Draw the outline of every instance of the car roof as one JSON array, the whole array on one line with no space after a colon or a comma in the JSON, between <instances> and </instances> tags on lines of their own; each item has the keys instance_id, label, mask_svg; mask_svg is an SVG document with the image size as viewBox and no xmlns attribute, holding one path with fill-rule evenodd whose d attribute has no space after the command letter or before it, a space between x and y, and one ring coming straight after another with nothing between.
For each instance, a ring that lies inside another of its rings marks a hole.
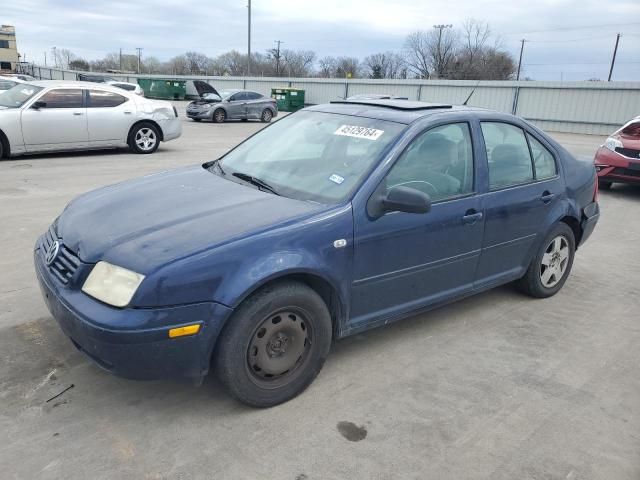
<instances>
[{"instance_id":1,"label":"car roof","mask_svg":"<svg viewBox=\"0 0 640 480\"><path fill-rule=\"evenodd\" d=\"M105 83L101 83L81 81L61 80L35 80L37 81L23 82L36 86L46 88L91 88L95 89L96 88L108 90L122 95L123 90Z\"/></svg>"},{"instance_id":2,"label":"car roof","mask_svg":"<svg viewBox=\"0 0 640 480\"><path fill-rule=\"evenodd\" d=\"M459 106L448 104L440 104L424 102L403 100L382 100L373 99L369 100L359 100L351 101L347 100L335 101L328 104L317 105L306 109L309 110L365 117L397 122L398 123L409 124L421 118L438 113L451 112L476 112L481 111L488 112L488 110L475 107L465 106Z\"/></svg>"}]
</instances>

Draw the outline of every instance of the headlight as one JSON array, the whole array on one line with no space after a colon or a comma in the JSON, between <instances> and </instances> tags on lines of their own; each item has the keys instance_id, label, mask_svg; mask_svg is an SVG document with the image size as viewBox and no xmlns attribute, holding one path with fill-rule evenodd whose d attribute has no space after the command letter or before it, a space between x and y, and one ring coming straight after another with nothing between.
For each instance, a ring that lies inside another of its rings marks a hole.
<instances>
[{"instance_id":1,"label":"headlight","mask_svg":"<svg viewBox=\"0 0 640 480\"><path fill-rule=\"evenodd\" d=\"M616 147L617 148L623 148L623 145L621 141L616 138L612 137L608 137L605 141L604 146L608 149L615 152Z\"/></svg>"},{"instance_id":2,"label":"headlight","mask_svg":"<svg viewBox=\"0 0 640 480\"><path fill-rule=\"evenodd\" d=\"M101 260L93 268L85 282L82 288L83 292L103 302L116 307L123 307L128 305L145 276L137 273Z\"/></svg>"}]
</instances>

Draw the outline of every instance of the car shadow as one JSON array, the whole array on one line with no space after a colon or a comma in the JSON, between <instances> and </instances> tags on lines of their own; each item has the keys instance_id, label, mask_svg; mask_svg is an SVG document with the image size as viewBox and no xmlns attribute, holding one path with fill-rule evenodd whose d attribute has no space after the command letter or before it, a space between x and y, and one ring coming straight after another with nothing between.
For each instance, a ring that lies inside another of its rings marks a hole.
<instances>
[{"instance_id":1,"label":"car shadow","mask_svg":"<svg viewBox=\"0 0 640 480\"><path fill-rule=\"evenodd\" d=\"M631 198L640 199L640 184L630 184L614 183L609 190L599 190L599 195L610 197L625 198Z\"/></svg>"}]
</instances>

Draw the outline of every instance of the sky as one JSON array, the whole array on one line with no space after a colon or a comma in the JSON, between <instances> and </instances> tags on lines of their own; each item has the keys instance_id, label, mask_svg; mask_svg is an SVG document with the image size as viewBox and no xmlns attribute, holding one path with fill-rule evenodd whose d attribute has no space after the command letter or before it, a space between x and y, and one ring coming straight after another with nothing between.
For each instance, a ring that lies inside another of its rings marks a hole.
<instances>
[{"instance_id":1,"label":"sky","mask_svg":"<svg viewBox=\"0 0 640 480\"><path fill-rule=\"evenodd\" d=\"M524 47L522 76L540 80L580 80L595 78L606 80L617 33L622 33L612 80L640 81L640 0L432 0L426 1L392 0L252 0L252 50L262 52L273 47L275 39L283 41L282 48L315 50L320 58L325 55L362 57L376 52L402 49L406 35L411 31L431 29L436 24L451 24L459 28L465 19L472 18L488 22L496 40L517 59L522 39L527 40ZM214 56L233 49L247 52L247 0L128 0L102 0L98 2L75 0L19 0L5 3L0 12L0 23L15 26L19 51L27 60L42 64L45 50L50 53L53 46L65 48L91 61L122 48L125 53L136 54L135 47L141 47L143 56L153 55L163 61L190 50Z\"/></svg>"}]
</instances>

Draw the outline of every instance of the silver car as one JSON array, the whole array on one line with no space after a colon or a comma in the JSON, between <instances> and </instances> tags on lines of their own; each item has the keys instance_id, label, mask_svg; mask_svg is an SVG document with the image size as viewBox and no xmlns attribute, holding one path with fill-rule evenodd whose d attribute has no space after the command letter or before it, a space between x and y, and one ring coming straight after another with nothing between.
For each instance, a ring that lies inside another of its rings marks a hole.
<instances>
[{"instance_id":1,"label":"silver car","mask_svg":"<svg viewBox=\"0 0 640 480\"><path fill-rule=\"evenodd\" d=\"M197 121L205 119L218 123L222 123L227 120L234 119L246 120L254 119L269 123L278 114L277 105L275 100L253 91L236 89L227 89L218 91L206 82L200 81L193 81L200 98L192 102L187 106L186 113L187 117Z\"/></svg>"},{"instance_id":2,"label":"silver car","mask_svg":"<svg viewBox=\"0 0 640 480\"><path fill-rule=\"evenodd\" d=\"M144 92L142 88L138 84L121 81L107 81L106 84L122 89L129 91L141 96L144 96Z\"/></svg>"},{"instance_id":3,"label":"silver car","mask_svg":"<svg viewBox=\"0 0 640 480\"><path fill-rule=\"evenodd\" d=\"M166 101L151 100L121 89L103 84L84 82L46 80L19 84L0 94L0 158L30 153L128 147L135 153L146 154L153 153L162 141L168 141L179 137L183 131L176 108Z\"/></svg>"}]
</instances>

